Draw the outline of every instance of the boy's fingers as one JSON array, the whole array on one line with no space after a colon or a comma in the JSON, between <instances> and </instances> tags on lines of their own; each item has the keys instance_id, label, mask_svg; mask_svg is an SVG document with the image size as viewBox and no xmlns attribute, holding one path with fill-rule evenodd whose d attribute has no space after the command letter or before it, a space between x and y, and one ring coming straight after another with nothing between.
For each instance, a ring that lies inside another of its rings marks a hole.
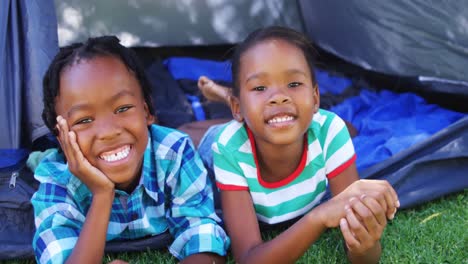
<instances>
[{"instance_id":1,"label":"boy's fingers","mask_svg":"<svg viewBox=\"0 0 468 264\"><path fill-rule=\"evenodd\" d=\"M340 227L341 231L349 250L354 251L352 250L360 245L360 243L353 235L348 224L347 220L344 218L343 217L340 221Z\"/></svg>"}]
</instances>

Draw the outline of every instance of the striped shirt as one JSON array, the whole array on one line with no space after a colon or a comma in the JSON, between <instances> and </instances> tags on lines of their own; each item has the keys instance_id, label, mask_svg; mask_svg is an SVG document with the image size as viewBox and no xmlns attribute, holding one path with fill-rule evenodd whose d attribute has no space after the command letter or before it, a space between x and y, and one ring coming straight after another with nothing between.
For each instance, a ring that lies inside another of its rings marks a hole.
<instances>
[{"instance_id":1,"label":"striped shirt","mask_svg":"<svg viewBox=\"0 0 468 264\"><path fill-rule=\"evenodd\" d=\"M188 136L168 128L151 125L148 144L144 154L143 168L139 184L131 194L116 189L107 232L106 241L121 239L135 239L160 234L168 230L174 238L169 250L176 257L180 259L192 254L203 252L210 252L225 255L230 242L226 234L219 224L220 220L215 213L213 199L212 186L202 162ZM38 263L63 263L71 253L77 241L91 203L92 193L78 178L71 174L62 154L55 150L43 160L35 171L35 177L41 184L32 198L35 216L36 232L32 242Z\"/></svg>"},{"instance_id":2,"label":"striped shirt","mask_svg":"<svg viewBox=\"0 0 468 264\"><path fill-rule=\"evenodd\" d=\"M356 158L353 145L344 121L332 112L320 109L315 115L304 138L305 142L302 159L298 167L292 174L278 182L269 182L263 181L257 163L254 140L252 134L245 124L235 121L229 122L221 131L213 145L214 167L218 188L224 191L241 190L248 190L251 195L258 220L270 224L274 224L286 221L302 215L306 213L319 203L326 190L327 180L337 175L353 163Z\"/></svg>"}]
</instances>

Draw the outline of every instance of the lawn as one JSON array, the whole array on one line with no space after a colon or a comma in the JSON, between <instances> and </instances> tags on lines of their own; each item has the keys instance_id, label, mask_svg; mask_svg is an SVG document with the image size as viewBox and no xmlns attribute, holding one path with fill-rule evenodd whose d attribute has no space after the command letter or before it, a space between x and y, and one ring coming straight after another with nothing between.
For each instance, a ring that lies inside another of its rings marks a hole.
<instances>
[{"instance_id":1,"label":"lawn","mask_svg":"<svg viewBox=\"0 0 468 264\"><path fill-rule=\"evenodd\" d=\"M382 241L383 253L380 263L463 263L468 264L468 221L468 189L463 192L451 195L425 204L415 208L399 211L393 221L388 224ZM339 230L330 230L322 235L319 241L312 245L298 263L347 263L343 251L343 246ZM104 262L117 258L129 261L131 263L178 263L167 251L154 251L152 252L128 253L113 255L106 255ZM25 264L34 262L29 260L11 261L4 263L14 263ZM273 237L274 233L265 234L266 239ZM235 263L230 256L227 263Z\"/></svg>"}]
</instances>

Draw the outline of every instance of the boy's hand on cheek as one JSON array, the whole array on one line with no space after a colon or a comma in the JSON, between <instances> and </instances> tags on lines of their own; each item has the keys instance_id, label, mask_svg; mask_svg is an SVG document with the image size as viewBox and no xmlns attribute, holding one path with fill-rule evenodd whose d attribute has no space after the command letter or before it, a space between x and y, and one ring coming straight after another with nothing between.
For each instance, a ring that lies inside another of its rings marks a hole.
<instances>
[{"instance_id":1,"label":"boy's hand on cheek","mask_svg":"<svg viewBox=\"0 0 468 264\"><path fill-rule=\"evenodd\" d=\"M89 188L94 196L100 192L106 192L113 191L114 187L114 183L102 172L98 169L90 164L81 151L77 141L75 132L70 131L66 120L60 116L58 116L57 121L58 139L66 157L69 170L85 184Z\"/></svg>"},{"instance_id":2,"label":"boy's hand on cheek","mask_svg":"<svg viewBox=\"0 0 468 264\"><path fill-rule=\"evenodd\" d=\"M377 201L371 197L369 197L362 195L360 199L356 198L351 199L349 203L346 207L346 217L340 220L340 228L349 251L356 254L364 254L369 250L373 248L380 239L382 235L387 222L385 211Z\"/></svg>"}]
</instances>

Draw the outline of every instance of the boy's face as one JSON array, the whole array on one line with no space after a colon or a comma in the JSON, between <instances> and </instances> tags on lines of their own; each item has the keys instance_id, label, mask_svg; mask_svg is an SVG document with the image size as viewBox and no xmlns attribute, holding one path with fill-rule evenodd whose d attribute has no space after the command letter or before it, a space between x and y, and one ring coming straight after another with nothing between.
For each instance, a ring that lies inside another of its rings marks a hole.
<instances>
[{"instance_id":1,"label":"boy's face","mask_svg":"<svg viewBox=\"0 0 468 264\"><path fill-rule=\"evenodd\" d=\"M142 165L143 156L148 140L148 127L153 121L153 117L149 112L138 81L120 60L110 56L100 56L90 59L84 59L64 69L60 78L60 92L56 99L56 113L66 119L70 130L76 133L78 144L84 156L92 165L100 170L115 184L117 189L125 189L133 184L138 178Z\"/></svg>"},{"instance_id":2,"label":"boy's face","mask_svg":"<svg viewBox=\"0 0 468 264\"><path fill-rule=\"evenodd\" d=\"M253 133L257 144L283 145L301 142L305 133L319 104L319 97L318 88L314 87L309 66L301 49L283 40L274 39L261 42L252 47L243 54L240 61L239 79L240 93L238 103L231 103L234 116L239 113L239 117L244 119L246 123Z\"/></svg>"}]
</instances>

